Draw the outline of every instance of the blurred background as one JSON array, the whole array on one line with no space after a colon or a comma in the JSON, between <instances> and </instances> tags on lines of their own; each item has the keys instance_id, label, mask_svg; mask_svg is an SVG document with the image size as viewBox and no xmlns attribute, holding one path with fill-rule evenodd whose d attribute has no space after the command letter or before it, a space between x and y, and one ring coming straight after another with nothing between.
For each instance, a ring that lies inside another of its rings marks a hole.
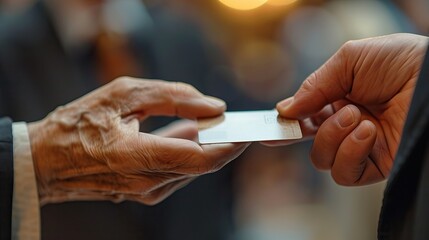
<instances>
[{"instance_id":1,"label":"blurred background","mask_svg":"<svg viewBox=\"0 0 429 240\"><path fill-rule=\"evenodd\" d=\"M16 121L33 121L41 118L57 106L68 102L121 75L188 82L204 93L224 99L228 104L228 110L252 110L273 108L276 102L293 94L307 76L331 56L344 43L349 40L401 32L429 34L429 0L178 0L0 0L0 115L9 115ZM44 206L42 210L42 239L190 239L271 240L283 239L298 240L374 240L385 182L370 186L348 188L337 186L327 173L314 171L308 157L311 141L286 147L270 148L255 144L238 159L218 173L201 177L156 207L149 207L127 202L116 205L108 202L78 202ZM153 118L141 124L142 131L151 131L173 120L164 118Z\"/></svg>"}]
</instances>

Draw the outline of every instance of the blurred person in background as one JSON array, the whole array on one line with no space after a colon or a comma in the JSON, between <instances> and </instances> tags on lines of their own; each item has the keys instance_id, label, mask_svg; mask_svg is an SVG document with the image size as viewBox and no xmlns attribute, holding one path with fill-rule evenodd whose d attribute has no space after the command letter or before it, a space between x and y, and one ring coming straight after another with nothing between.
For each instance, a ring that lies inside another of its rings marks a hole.
<instances>
[{"instance_id":1,"label":"blurred person in background","mask_svg":"<svg viewBox=\"0 0 429 240\"><path fill-rule=\"evenodd\" d=\"M390 0L394 3L400 8L401 8L410 20L412 22L413 22L418 32L427 34L428 32L429 34L429 15L428 17L427 13L429 10L429 2L425 0Z\"/></svg>"},{"instance_id":2,"label":"blurred person in background","mask_svg":"<svg viewBox=\"0 0 429 240\"><path fill-rule=\"evenodd\" d=\"M33 3L34 0L0 0L0 16L3 15L10 15L20 11L21 10L26 7Z\"/></svg>"},{"instance_id":3,"label":"blurred person in background","mask_svg":"<svg viewBox=\"0 0 429 240\"><path fill-rule=\"evenodd\" d=\"M146 8L140 1L134 0L115 1L79 0L42 0L22 12L0 23L0 115L10 116L16 121L33 121L41 118L58 106L66 103L121 75L150 78L157 78L190 83L207 94L211 93L227 100L231 110L248 101L235 89L222 67L217 68L213 67L218 58L215 52L206 42L196 26L170 11L159 8ZM130 202L115 204L108 202L75 202L46 205L41 209L42 239L225 239L232 231L232 203L231 166L218 174L208 177L204 177L162 204L152 207ZM140 128L149 132L172 119L157 119L146 121ZM262 107L254 103L254 107Z\"/></svg>"}]
</instances>

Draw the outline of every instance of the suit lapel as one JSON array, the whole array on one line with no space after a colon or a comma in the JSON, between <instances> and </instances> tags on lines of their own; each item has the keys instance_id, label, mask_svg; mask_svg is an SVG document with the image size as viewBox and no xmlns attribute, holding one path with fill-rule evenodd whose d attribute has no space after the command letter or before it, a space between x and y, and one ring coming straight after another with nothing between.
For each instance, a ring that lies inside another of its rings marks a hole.
<instances>
[{"instance_id":1,"label":"suit lapel","mask_svg":"<svg viewBox=\"0 0 429 240\"><path fill-rule=\"evenodd\" d=\"M428 124L429 116L429 109L428 105L429 97L428 93L429 85L429 56L427 52L422 68L419 79L417 83L405 126L403 131L402 138L394 164L386 187L379 221L378 234L379 239L402 239L402 236L410 236L412 229L415 210L415 198L420 178L420 175L423 158L422 151L425 147L421 139Z\"/></svg>"}]
</instances>

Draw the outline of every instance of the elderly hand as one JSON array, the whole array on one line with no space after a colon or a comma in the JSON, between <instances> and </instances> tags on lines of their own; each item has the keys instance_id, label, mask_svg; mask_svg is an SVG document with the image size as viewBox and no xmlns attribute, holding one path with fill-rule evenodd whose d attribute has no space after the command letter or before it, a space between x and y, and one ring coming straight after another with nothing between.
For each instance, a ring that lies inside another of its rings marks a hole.
<instances>
[{"instance_id":1,"label":"elderly hand","mask_svg":"<svg viewBox=\"0 0 429 240\"><path fill-rule=\"evenodd\" d=\"M337 53L315 72L307 78L294 96L277 104L278 111L284 117L301 119L304 135L314 137L314 142L310 157L317 169L331 170L331 175L337 183L344 185L362 185L376 182L386 178L390 172L400 141L409 106L427 47L428 39L422 36L407 34L396 34L387 36L347 42ZM274 145L285 144L285 142L276 142L267 144Z\"/></svg>"},{"instance_id":2,"label":"elderly hand","mask_svg":"<svg viewBox=\"0 0 429 240\"><path fill-rule=\"evenodd\" d=\"M41 204L77 200L109 200L117 202L125 200L131 200L149 204L157 203L199 175L216 171L243 152L249 144L226 144L201 146L192 140L196 135L196 127L188 123L176 124L159 131L158 135L139 132L139 122L152 115L175 116L190 118L215 116L223 113L226 107L223 101L203 95L191 86L181 83L170 83L162 81L120 78L73 102L57 109L41 121L29 124L29 132Z\"/></svg>"}]
</instances>

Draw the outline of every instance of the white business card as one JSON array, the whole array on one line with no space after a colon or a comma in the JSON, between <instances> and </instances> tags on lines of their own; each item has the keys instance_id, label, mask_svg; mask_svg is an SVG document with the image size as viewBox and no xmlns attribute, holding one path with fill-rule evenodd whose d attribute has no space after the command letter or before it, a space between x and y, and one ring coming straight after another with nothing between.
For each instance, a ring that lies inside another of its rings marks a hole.
<instances>
[{"instance_id":1,"label":"white business card","mask_svg":"<svg viewBox=\"0 0 429 240\"><path fill-rule=\"evenodd\" d=\"M302 138L302 134L299 123L297 120L286 119L279 116L277 110L262 110L260 111L248 111L226 112L220 116L212 118L203 118L197 119L198 127L198 136L200 144L229 143L238 142L270 141L275 140L281 140L298 139Z\"/></svg>"}]
</instances>

